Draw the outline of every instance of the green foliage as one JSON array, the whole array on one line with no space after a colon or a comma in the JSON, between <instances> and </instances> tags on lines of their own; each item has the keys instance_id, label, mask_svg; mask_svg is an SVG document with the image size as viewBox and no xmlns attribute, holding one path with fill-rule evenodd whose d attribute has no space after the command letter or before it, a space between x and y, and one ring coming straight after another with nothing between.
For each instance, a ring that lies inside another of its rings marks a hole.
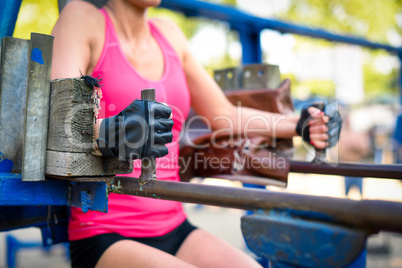
<instances>
[{"instance_id":1,"label":"green foliage","mask_svg":"<svg viewBox=\"0 0 402 268\"><path fill-rule=\"evenodd\" d=\"M381 73L374 68L373 64L369 62L365 64L363 69L364 73L364 79L366 98L369 99L374 99L379 96L390 96L394 95L394 96L398 94L398 84L397 80L399 79L395 68L391 73L387 74Z\"/></svg>"},{"instance_id":2,"label":"green foliage","mask_svg":"<svg viewBox=\"0 0 402 268\"><path fill-rule=\"evenodd\" d=\"M31 32L41 33L46 34L50 34L57 20L59 15L58 6L57 0L49 0L45 1L37 0L23 0L21 6L13 35L14 37L19 38L26 39L30 39Z\"/></svg>"},{"instance_id":3,"label":"green foliage","mask_svg":"<svg viewBox=\"0 0 402 268\"><path fill-rule=\"evenodd\" d=\"M162 8L153 8L148 10L148 15L151 17L155 17L164 18L169 20L173 22L182 30L186 37L189 40L196 35L199 30L204 27L211 25L215 27L220 27L221 22L219 22L203 18L187 17L181 13ZM212 75L214 70L221 69L229 67L238 66L240 63L238 59L234 59L229 53L227 49L226 51L221 57L213 58L205 67L208 72ZM238 36L233 32L229 31L221 34L225 34L229 44L231 42L238 42ZM237 0L224 0L222 1L209 1L211 2L215 2L219 4L226 4L235 5Z\"/></svg>"},{"instance_id":4,"label":"green foliage","mask_svg":"<svg viewBox=\"0 0 402 268\"><path fill-rule=\"evenodd\" d=\"M327 80L320 80L320 79L300 81L296 78L294 74L287 73L285 74L281 74L281 79L290 79L291 81L292 96L296 98L301 100L306 99L312 96L324 97L331 98L335 98L335 85L333 81Z\"/></svg>"},{"instance_id":5,"label":"green foliage","mask_svg":"<svg viewBox=\"0 0 402 268\"><path fill-rule=\"evenodd\" d=\"M149 8L148 13L149 17L154 17L163 18L171 21L178 25L188 39L189 39L194 36L199 29L205 24L205 20L200 19L196 18L189 18L184 15L184 14L166 9L162 8Z\"/></svg>"},{"instance_id":6,"label":"green foliage","mask_svg":"<svg viewBox=\"0 0 402 268\"><path fill-rule=\"evenodd\" d=\"M294 23L322 28L332 32L336 32L342 34L348 34L365 38L375 42L379 42L387 44L391 42L390 35L399 35L400 39L402 35L402 28L398 26L397 18L402 16L402 0L390 0L384 1L368 0L291 0L290 8L279 17L286 19ZM375 57L383 52L367 50L369 56L364 65L364 87L367 98L373 98L383 95L396 95L398 92L396 69L387 74L378 71L374 66ZM332 43L322 40L311 39L303 37L297 37L297 42L296 49L302 49L303 44L319 46L332 46ZM296 88L302 87L298 81L295 81ZM332 91L327 88L326 92L330 93ZM315 89L311 89L312 94Z\"/></svg>"},{"instance_id":7,"label":"green foliage","mask_svg":"<svg viewBox=\"0 0 402 268\"><path fill-rule=\"evenodd\" d=\"M211 2L217 4L227 5L236 6L237 2L237 0L205 0L205 2Z\"/></svg>"},{"instance_id":8,"label":"green foliage","mask_svg":"<svg viewBox=\"0 0 402 268\"><path fill-rule=\"evenodd\" d=\"M396 20L396 15L402 11L401 1L389 0L385 1L369 0L328 0L324 1L320 0L292 0L289 10L279 16L296 23L300 23L314 27L318 27L341 33L347 33L364 37L375 41L388 43L387 35L389 30L393 30L402 34L402 30L397 27Z\"/></svg>"},{"instance_id":9,"label":"green foliage","mask_svg":"<svg viewBox=\"0 0 402 268\"><path fill-rule=\"evenodd\" d=\"M192 17L187 17L182 13L162 8L152 8L148 10L148 15L151 17L155 17L164 18L170 20L180 27L180 28L188 39L191 39L197 32L201 28L206 25L211 24L216 24L216 22L208 19ZM232 5L236 5L237 0L210 0L205 2L211 2L219 4Z\"/></svg>"}]
</instances>

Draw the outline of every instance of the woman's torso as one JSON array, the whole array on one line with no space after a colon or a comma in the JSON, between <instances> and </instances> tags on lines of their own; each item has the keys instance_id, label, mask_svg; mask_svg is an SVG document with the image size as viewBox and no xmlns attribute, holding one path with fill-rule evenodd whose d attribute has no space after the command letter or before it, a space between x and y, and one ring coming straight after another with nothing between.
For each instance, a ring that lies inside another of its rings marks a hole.
<instances>
[{"instance_id":1,"label":"woman's torso","mask_svg":"<svg viewBox=\"0 0 402 268\"><path fill-rule=\"evenodd\" d=\"M161 180L169 180L178 181L178 154L179 148L178 139L190 106L190 98L184 73L181 64L180 57L158 29L152 22L148 23L152 36L158 45L163 59L163 71L159 79L152 80L145 77L133 67L130 61L125 55L118 40L118 36L111 20L105 10L100 10L104 14L105 24L105 32L104 43L101 53L92 73L94 77L101 76L103 85L102 92L100 118L114 116L129 105L135 98L140 99L141 89L150 88L156 88L156 101L167 103L172 109L174 124L173 131L173 142L168 144L169 154L163 158L157 159L157 178ZM82 213L78 208L72 208L72 215L70 220L69 231L70 240L80 239L103 233L116 232L126 236L138 237L163 235L176 227L184 220L185 216L181 204L176 202L122 195L113 194L109 196L109 213L94 212ZM140 161L135 161L133 173L124 176L140 177Z\"/></svg>"}]
</instances>

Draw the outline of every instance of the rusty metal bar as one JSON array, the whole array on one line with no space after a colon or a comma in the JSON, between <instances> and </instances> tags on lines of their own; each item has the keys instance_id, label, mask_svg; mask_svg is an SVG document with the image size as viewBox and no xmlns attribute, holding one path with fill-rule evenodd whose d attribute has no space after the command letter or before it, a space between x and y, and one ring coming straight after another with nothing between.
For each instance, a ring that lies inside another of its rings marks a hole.
<instances>
[{"instance_id":1,"label":"rusty metal bar","mask_svg":"<svg viewBox=\"0 0 402 268\"><path fill-rule=\"evenodd\" d=\"M397 232L402 233L402 203L376 200L366 200L358 201L346 199L316 196L311 196L281 192L275 192L258 189L228 187L179 182L153 180L146 184L141 186L136 178L126 177L116 177L108 183L108 190L114 193L185 202L249 210L268 209L276 209L289 210L301 217L316 218L333 222L337 222L375 232L381 230Z\"/></svg>"},{"instance_id":2,"label":"rusty metal bar","mask_svg":"<svg viewBox=\"0 0 402 268\"><path fill-rule=\"evenodd\" d=\"M287 183L274 179L267 178L263 177L252 176L244 175L233 175L217 174L219 175L214 175L210 177L212 178L225 179L227 180L240 182L244 184L250 184L266 186L269 185L273 186L282 187L283 188L287 186Z\"/></svg>"},{"instance_id":3,"label":"rusty metal bar","mask_svg":"<svg viewBox=\"0 0 402 268\"><path fill-rule=\"evenodd\" d=\"M391 165L377 164L366 164L344 163L338 163L337 165L333 166L326 163L314 164L309 162L297 161L291 161L290 168L290 172L303 173L319 174L334 175L346 176L363 177L384 178L388 178L402 180L402 165L395 164Z\"/></svg>"}]
</instances>

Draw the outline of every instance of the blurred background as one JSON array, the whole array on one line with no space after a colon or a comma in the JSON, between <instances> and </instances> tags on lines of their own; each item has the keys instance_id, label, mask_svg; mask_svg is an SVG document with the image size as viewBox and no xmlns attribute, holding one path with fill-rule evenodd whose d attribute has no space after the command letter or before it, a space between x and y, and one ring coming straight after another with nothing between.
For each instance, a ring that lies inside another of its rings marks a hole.
<instances>
[{"instance_id":1,"label":"blurred background","mask_svg":"<svg viewBox=\"0 0 402 268\"><path fill-rule=\"evenodd\" d=\"M378 163L387 164L396 163L394 134L397 115L401 113L400 100L399 76L401 67L398 56L383 51L336 43L268 30L264 30L260 35L263 62L279 66L282 79L290 79L292 83L291 89L296 109L300 109L302 104L311 100L324 98L338 101L345 123L339 146L332 149L341 162ZM313 0L216 0L208 2L232 6L260 17L278 19L300 25L324 29L334 33L362 37L374 42L387 44L397 47L402 47L402 0L379 1L375 0L329 0L325 1ZM183 30L196 57L212 76L214 70L242 65L242 49L237 32L231 30L227 24L202 18L187 17L180 13L161 8L156 8L149 11L150 16L164 17L174 22ZM358 199L379 199L397 201L402 201L402 184L399 180L366 178L358 179L350 179L337 176L328 176L290 173L288 187L284 189L268 187L271 191L286 191L306 194ZM190 219L194 223L213 232L241 249L247 251L240 230L240 218L245 211L186 204ZM29 39L31 32L50 34L59 14L58 0L23 0L13 37ZM381 233L369 240L368 267L402 267L402 238L395 234ZM23 250L17 253L17 267L69 267L64 246L56 246L48 251L38 248ZM20 239L40 241L40 231L35 229L26 229L0 234L0 267L5 267L5 238L8 233ZM299 139L295 139L296 152L295 159L309 160L310 155ZM222 184L241 188L241 184L220 180L206 179L199 183Z\"/></svg>"}]
</instances>

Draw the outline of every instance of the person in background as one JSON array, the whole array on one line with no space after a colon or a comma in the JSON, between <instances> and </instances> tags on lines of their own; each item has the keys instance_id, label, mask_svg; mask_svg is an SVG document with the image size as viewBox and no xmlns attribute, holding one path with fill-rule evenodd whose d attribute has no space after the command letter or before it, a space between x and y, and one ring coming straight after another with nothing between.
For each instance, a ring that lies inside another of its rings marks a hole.
<instances>
[{"instance_id":1,"label":"person in background","mask_svg":"<svg viewBox=\"0 0 402 268\"><path fill-rule=\"evenodd\" d=\"M357 163L364 162L369 154L371 149L370 138L368 134L364 132L358 131L353 130L350 124L350 117L345 107L342 114L343 122L342 130L339 141L339 158L340 162ZM349 196L349 192L354 186L358 191L360 195L353 198L361 199L363 192L363 178L359 177L345 176L344 180L345 190L345 196Z\"/></svg>"}]
</instances>

